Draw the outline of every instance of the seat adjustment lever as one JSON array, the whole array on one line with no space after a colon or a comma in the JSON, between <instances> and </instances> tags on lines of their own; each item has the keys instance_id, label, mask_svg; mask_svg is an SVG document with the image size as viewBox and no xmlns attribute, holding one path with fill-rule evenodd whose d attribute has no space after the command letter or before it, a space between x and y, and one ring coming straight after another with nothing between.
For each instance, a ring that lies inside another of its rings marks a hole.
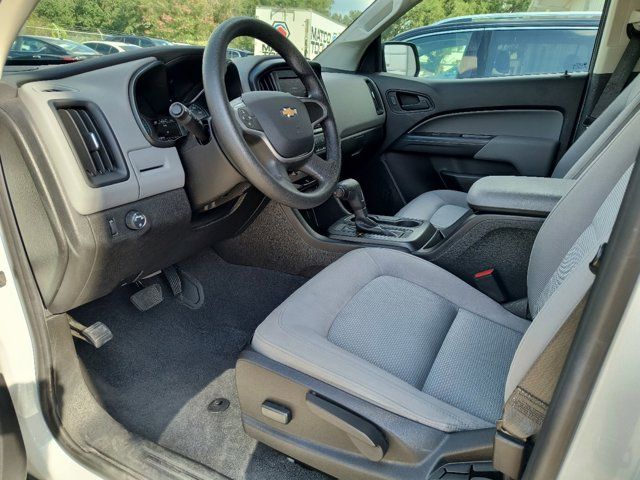
<instances>
[{"instance_id":1,"label":"seat adjustment lever","mask_svg":"<svg viewBox=\"0 0 640 480\"><path fill-rule=\"evenodd\" d=\"M361 417L319 396L314 392L308 392L306 396L306 403L311 412L346 433L359 451L368 459L376 462L381 460L384 456L388 448L388 443L384 435L375 425Z\"/></svg>"}]
</instances>

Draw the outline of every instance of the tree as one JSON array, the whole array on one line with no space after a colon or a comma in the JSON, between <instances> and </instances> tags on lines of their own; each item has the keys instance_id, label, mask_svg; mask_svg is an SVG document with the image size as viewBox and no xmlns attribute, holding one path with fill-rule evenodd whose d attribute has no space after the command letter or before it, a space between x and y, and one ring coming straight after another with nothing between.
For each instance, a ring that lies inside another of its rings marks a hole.
<instances>
[{"instance_id":1,"label":"tree","mask_svg":"<svg viewBox=\"0 0 640 480\"><path fill-rule=\"evenodd\" d=\"M345 25L349 24L361 13L355 9L345 14L331 13L334 0L41 0L28 24L59 30L75 30L111 33L121 33L153 36L173 41L204 44L215 27L226 19L235 16L254 16L256 7L260 5L283 8L308 8L328 16ZM383 35L383 39L387 40L404 31L429 24L448 17L486 13L514 12L527 10L531 0L423 0L389 28ZM240 38L234 42L234 46L251 50L253 45L253 39Z\"/></svg>"}]
</instances>

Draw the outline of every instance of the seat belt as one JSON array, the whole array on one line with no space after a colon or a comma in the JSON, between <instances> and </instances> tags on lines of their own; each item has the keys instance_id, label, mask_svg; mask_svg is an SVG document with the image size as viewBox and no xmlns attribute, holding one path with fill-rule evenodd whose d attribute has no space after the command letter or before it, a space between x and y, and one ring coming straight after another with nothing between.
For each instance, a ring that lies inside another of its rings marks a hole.
<instances>
[{"instance_id":1,"label":"seat belt","mask_svg":"<svg viewBox=\"0 0 640 480\"><path fill-rule=\"evenodd\" d=\"M513 391L505 404L502 417L497 423L494 443L493 462L494 468L512 479L519 479L524 470L536 436L540 431L563 368L590 293L591 286L585 293L564 323L559 329ZM590 271L597 276L608 244L604 242L589 264Z\"/></svg>"},{"instance_id":2,"label":"seat belt","mask_svg":"<svg viewBox=\"0 0 640 480\"><path fill-rule=\"evenodd\" d=\"M520 479L533 444L532 439L539 433L546 415L548 407L554 392L585 306L589 291L587 292L519 383L505 404L502 417L497 423L497 429L494 444L493 467L513 479Z\"/></svg>"},{"instance_id":3,"label":"seat belt","mask_svg":"<svg viewBox=\"0 0 640 480\"><path fill-rule=\"evenodd\" d=\"M640 12L636 11L631 14L630 21L627 25L627 33L629 41L617 65L590 113L585 119L583 123L584 128L590 126L616 98L624 88L633 74L634 67L640 59L640 33L635 27L640 21Z\"/></svg>"}]
</instances>

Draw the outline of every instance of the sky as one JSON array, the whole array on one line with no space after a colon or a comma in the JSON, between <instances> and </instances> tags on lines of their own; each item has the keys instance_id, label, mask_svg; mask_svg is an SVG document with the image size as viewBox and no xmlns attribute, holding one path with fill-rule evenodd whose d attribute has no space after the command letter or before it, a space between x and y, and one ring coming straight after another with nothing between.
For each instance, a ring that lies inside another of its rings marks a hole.
<instances>
[{"instance_id":1,"label":"sky","mask_svg":"<svg viewBox=\"0 0 640 480\"><path fill-rule=\"evenodd\" d=\"M332 8L332 12L337 13L345 14L353 10L363 11L373 0L334 0Z\"/></svg>"}]
</instances>

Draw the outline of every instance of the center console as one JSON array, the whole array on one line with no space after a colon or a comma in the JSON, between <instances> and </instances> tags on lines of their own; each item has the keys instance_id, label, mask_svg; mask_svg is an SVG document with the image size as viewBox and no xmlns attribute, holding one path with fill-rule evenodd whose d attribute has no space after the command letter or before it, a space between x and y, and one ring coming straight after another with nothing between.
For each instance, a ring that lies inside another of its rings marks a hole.
<instances>
[{"instance_id":1,"label":"center console","mask_svg":"<svg viewBox=\"0 0 640 480\"><path fill-rule=\"evenodd\" d=\"M493 176L478 180L471 188L467 196L468 206L445 205L436 211L429 220L368 214L361 188L355 180L346 180L338 184L334 197L348 205L350 212L339 202L322 233L331 241L354 246L372 246L401 249L434 263L456 275L505 305L527 296L526 275L528 260L535 238L545 218L572 187L575 180L529 177ZM524 317L526 312L518 311Z\"/></svg>"},{"instance_id":2,"label":"center console","mask_svg":"<svg viewBox=\"0 0 640 480\"><path fill-rule=\"evenodd\" d=\"M371 215L371 219L384 228L384 233L362 231L357 228L354 215L348 215L336 221L328 230L329 237L333 239L351 242L403 248L409 251L415 251L435 240L437 232L429 222L418 220L376 215Z\"/></svg>"},{"instance_id":3,"label":"center console","mask_svg":"<svg viewBox=\"0 0 640 480\"><path fill-rule=\"evenodd\" d=\"M481 215L496 215L543 218L549 214L556 204L572 187L574 180L536 177L485 177L474 184L468 194L468 208L455 205L445 205L439 208L428 221L426 220L378 215L370 215L367 210L363 192L357 181L350 179L339 182L333 197L347 202L354 214L346 214L334 222L327 230L329 238L347 242L400 248L419 254L428 251L455 234L474 217Z\"/></svg>"},{"instance_id":4,"label":"center console","mask_svg":"<svg viewBox=\"0 0 640 480\"><path fill-rule=\"evenodd\" d=\"M329 238L349 242L392 247L414 251L437 240L437 231L432 224L424 220L403 218L369 214L363 192L358 182L352 179L348 179L339 182L334 193L336 199L347 202L353 214L343 216L334 223L328 229Z\"/></svg>"}]
</instances>

